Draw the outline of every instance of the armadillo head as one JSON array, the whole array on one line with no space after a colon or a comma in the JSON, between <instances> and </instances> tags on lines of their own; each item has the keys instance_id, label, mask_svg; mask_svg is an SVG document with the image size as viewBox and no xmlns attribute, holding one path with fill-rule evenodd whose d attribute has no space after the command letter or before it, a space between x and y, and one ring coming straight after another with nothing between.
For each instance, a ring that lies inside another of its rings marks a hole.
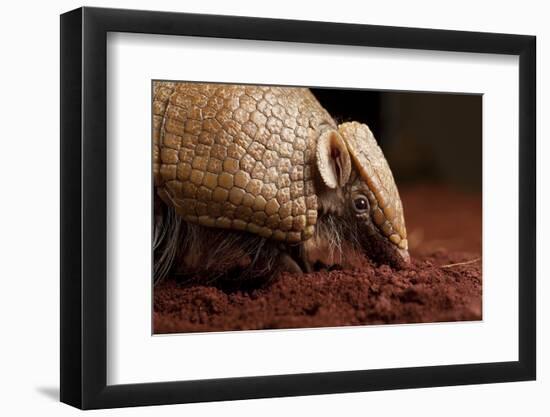
<instances>
[{"instance_id":1,"label":"armadillo head","mask_svg":"<svg viewBox=\"0 0 550 417\"><path fill-rule=\"evenodd\" d=\"M317 163L319 172L326 186L330 189L337 191L340 196L340 203L344 207L340 214L350 223L355 233L355 237L369 257L401 267L410 260L408 250L407 237L402 204L394 179L388 164L372 133L367 125L354 122L338 125L338 131L329 128L320 136L317 147Z\"/></svg>"}]
</instances>

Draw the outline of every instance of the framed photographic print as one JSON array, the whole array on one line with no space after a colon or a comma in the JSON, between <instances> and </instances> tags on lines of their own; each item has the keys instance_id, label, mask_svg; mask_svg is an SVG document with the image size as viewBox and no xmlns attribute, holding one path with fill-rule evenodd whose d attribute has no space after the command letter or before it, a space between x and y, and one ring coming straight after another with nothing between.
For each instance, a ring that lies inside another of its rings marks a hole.
<instances>
[{"instance_id":1,"label":"framed photographic print","mask_svg":"<svg viewBox=\"0 0 550 417\"><path fill-rule=\"evenodd\" d=\"M61 15L61 401L85 409L531 380L536 376L535 259L535 37L531 36L144 11L82 8Z\"/></svg>"}]
</instances>

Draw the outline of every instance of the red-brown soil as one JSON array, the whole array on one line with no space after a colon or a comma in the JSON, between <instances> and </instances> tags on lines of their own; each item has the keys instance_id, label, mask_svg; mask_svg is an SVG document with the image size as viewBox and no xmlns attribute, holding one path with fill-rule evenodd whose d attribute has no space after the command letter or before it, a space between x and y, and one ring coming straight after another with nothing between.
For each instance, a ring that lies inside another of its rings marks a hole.
<instances>
[{"instance_id":1,"label":"red-brown soil","mask_svg":"<svg viewBox=\"0 0 550 417\"><path fill-rule=\"evenodd\" d=\"M154 333L164 333L314 327L375 324L479 320L482 312L481 245L481 195L454 191L441 186L415 186L401 189L409 237L409 245L412 261L410 266L401 270L393 270L387 265L376 265L362 258L355 269L313 272L309 274L282 274L267 285L256 288L248 288L196 285L182 285L168 278L155 288L154 301Z\"/></svg>"}]
</instances>

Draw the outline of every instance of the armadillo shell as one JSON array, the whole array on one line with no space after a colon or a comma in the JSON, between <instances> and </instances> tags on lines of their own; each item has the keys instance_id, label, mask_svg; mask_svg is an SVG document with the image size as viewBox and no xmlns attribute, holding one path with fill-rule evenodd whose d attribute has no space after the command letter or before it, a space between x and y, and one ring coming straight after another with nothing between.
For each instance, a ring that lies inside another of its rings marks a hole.
<instances>
[{"instance_id":1,"label":"armadillo shell","mask_svg":"<svg viewBox=\"0 0 550 417\"><path fill-rule=\"evenodd\" d=\"M155 82L153 86L153 158L154 180L158 194L167 204L171 204L186 221L206 226L251 232L267 238L290 242L300 242L312 236L317 219L317 200L313 178L313 171L317 128L321 125L337 126L308 89L236 85L164 82Z\"/></svg>"}]
</instances>

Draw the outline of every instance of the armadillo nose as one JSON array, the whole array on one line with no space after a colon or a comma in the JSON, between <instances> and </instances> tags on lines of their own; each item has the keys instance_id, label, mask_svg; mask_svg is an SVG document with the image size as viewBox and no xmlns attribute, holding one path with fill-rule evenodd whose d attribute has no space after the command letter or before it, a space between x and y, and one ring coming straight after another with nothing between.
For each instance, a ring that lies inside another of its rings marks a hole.
<instances>
[{"instance_id":1,"label":"armadillo nose","mask_svg":"<svg viewBox=\"0 0 550 417\"><path fill-rule=\"evenodd\" d=\"M399 256L404 263L410 263L410 256L408 250L404 249L398 248L397 253L398 251Z\"/></svg>"}]
</instances>

